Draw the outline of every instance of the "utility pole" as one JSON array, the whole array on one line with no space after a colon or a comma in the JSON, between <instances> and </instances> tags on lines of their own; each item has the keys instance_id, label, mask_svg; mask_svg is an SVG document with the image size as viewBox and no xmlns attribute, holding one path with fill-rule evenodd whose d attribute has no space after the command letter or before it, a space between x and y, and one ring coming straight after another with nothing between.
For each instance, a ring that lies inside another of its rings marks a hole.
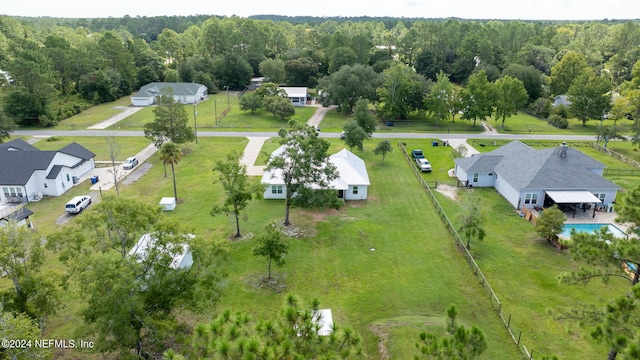
<instances>
[{"instance_id":1,"label":"utility pole","mask_svg":"<svg viewBox=\"0 0 640 360\"><path fill-rule=\"evenodd\" d=\"M194 130L195 140L196 144L198 144L197 127L197 119L196 121L197 113L196 108L196 104L195 102L193 106L194 112Z\"/></svg>"},{"instance_id":2,"label":"utility pole","mask_svg":"<svg viewBox=\"0 0 640 360\"><path fill-rule=\"evenodd\" d=\"M217 104L218 100L217 98L214 102L214 106L215 120L215 124L217 128L218 126L218 121L217 108Z\"/></svg>"},{"instance_id":3,"label":"utility pole","mask_svg":"<svg viewBox=\"0 0 640 360\"><path fill-rule=\"evenodd\" d=\"M229 91L229 87L228 85L226 86L227 100L228 103L227 112L231 111L230 110L230 100Z\"/></svg>"}]
</instances>

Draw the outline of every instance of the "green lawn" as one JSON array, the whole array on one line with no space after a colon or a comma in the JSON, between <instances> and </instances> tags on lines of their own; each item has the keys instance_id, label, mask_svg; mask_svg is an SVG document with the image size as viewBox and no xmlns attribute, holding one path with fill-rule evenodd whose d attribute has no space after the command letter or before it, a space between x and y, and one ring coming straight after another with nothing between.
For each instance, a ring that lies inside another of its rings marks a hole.
<instances>
[{"instance_id":1,"label":"green lawn","mask_svg":"<svg viewBox=\"0 0 640 360\"><path fill-rule=\"evenodd\" d=\"M83 129L108 119L112 116L122 112L122 109L118 109L115 107L125 107L130 105L131 101L129 96L125 96L113 102L97 105L90 108L78 114L64 120L60 121L58 125L53 129L63 129L65 130L70 128ZM75 124L75 128L71 126Z\"/></svg>"},{"instance_id":2,"label":"green lawn","mask_svg":"<svg viewBox=\"0 0 640 360\"><path fill-rule=\"evenodd\" d=\"M215 95L209 95L207 99L195 105L196 117L195 122L199 130L226 130L273 131L287 126L288 119L282 120L263 110L258 110L253 114L249 111L240 111L238 103L238 97L233 93L227 94L223 92ZM154 107L147 107L113 125L109 129L141 130L146 123L153 121L154 117L153 111ZM317 108L313 107L295 107L296 114L292 118L305 124ZM194 127L194 105L183 105L188 115L188 125ZM229 103L231 111L226 111Z\"/></svg>"},{"instance_id":3,"label":"green lawn","mask_svg":"<svg viewBox=\"0 0 640 360\"><path fill-rule=\"evenodd\" d=\"M369 143L364 153L357 153L367 161L370 176L375 186L371 188L368 201L355 203L338 211L317 212L293 209L292 223L307 231L308 236L291 240L291 248L285 267L275 270L276 275L285 276L286 291L278 293L252 287L251 282L266 273L264 261L251 255L255 236L259 236L267 222L282 220L284 213L283 201L261 200L252 202L242 223L242 234L255 234L247 240L229 242L229 257L223 269L229 274L225 286L225 293L218 307L207 314L186 317L194 321L206 321L223 308L241 309L257 317L272 316L281 307L286 292L296 293L306 299L319 298L323 307L332 308L337 324L350 324L364 335L366 350L370 358L377 358L378 340L384 339L392 359L413 358L413 345L420 330L442 330L445 308L456 303L463 324L480 326L487 335L490 346L483 359L517 359L518 354L477 283L469 280L469 270L448 235L397 149L388 156L384 164L371 151L373 144ZM206 239L227 238L234 232L232 219L222 215L214 217L209 215L211 207L222 200L220 183L214 183L213 164L233 148L241 152L247 139L203 138L198 145L192 144L185 148L186 157L176 167L179 197L185 201L167 216L179 218L192 226L196 235ZM121 190L121 196L133 197L155 204L164 196L172 194L171 178L163 178L162 167L154 156L150 162L153 166L139 181ZM81 324L76 313L81 299L72 297L67 299L69 306L52 319L52 326L46 335L57 337L71 336L75 328L68 323ZM38 210L43 212L54 202L46 198ZM331 152L339 149L343 144L334 139ZM50 210L59 214L63 199ZM428 226L429 232L425 234L423 226Z\"/></svg>"},{"instance_id":4,"label":"green lawn","mask_svg":"<svg viewBox=\"0 0 640 360\"><path fill-rule=\"evenodd\" d=\"M33 144L36 147L41 150L58 150L72 142L76 142L88 149L96 154L95 160L100 161L105 161L110 160L109 150L106 141L104 137L91 136L85 137L61 137L57 136L52 138L42 139ZM145 138L139 137L116 137L116 142L121 145L120 152L120 157L116 160L123 160L130 156L134 155L150 144L151 142Z\"/></svg>"},{"instance_id":5,"label":"green lawn","mask_svg":"<svg viewBox=\"0 0 640 360\"><path fill-rule=\"evenodd\" d=\"M600 121L594 120L588 121L584 127L581 121L573 118L568 120L569 125L567 129L563 129L557 128L549 124L546 119L543 119L521 112L506 119L504 128L501 127L501 120L487 119L487 124L496 129L499 133L508 134L550 134L583 135L595 135L600 125ZM618 120L617 125L630 125L633 121L623 120ZM613 125L613 120L606 120L603 125Z\"/></svg>"},{"instance_id":6,"label":"green lawn","mask_svg":"<svg viewBox=\"0 0 640 360\"><path fill-rule=\"evenodd\" d=\"M364 337L366 351L371 359L378 358L378 342L382 341L392 359L412 359L417 334L423 330L442 331L445 309L453 303L458 307L461 324L479 326L487 336L489 347L482 359L520 359L519 353L464 259L458 251L427 196L420 186L394 140L394 149L383 162L371 152L377 140L365 143L365 152L354 152L365 160L372 184L367 201L351 203L338 211L292 210L292 223L304 231L305 236L291 239L291 248L284 267L274 269L276 275L284 278L285 291L278 292L254 287L255 281L266 273L266 263L251 254L255 239L269 222L283 220L284 202L277 200L254 200L243 215L241 230L247 239L228 242L228 259L222 269L228 274L220 304L205 314L196 315L185 313L180 316L191 322L207 321L224 308L243 310L257 318L274 316L289 291L307 299L320 298L322 307L332 308L336 323L353 325ZM557 354L562 359L580 359L606 353L605 347L593 343L575 323L555 321L546 313L547 309L619 294L623 287L613 281L608 287L595 282L588 287L563 287L558 284L557 275L576 266L567 254L548 247L535 239L531 225L518 216L506 201L492 189L480 189L487 217L487 237L483 243L472 243L473 254L502 302L502 313L512 314L512 328L522 332L522 342L539 356ZM211 217L210 212L213 205L223 201L222 189L211 168L231 150L243 151L247 138L202 138L199 144L189 144L183 148L186 155L176 168L178 195L183 201L169 216L182 220L202 239L228 239L234 232L233 219L222 215ZM154 156L149 162L151 169L138 181L121 189L121 196L136 198L156 205L161 197L172 195L171 177L164 178L160 161ZM65 339L82 327L78 312L83 301L71 292L65 296L66 308L52 318L46 336ZM446 170L454 165L448 147L432 147L430 140L406 139L407 148L423 148L435 171L421 175L428 180L447 181ZM59 225L40 225L44 222L55 224L67 196L59 198L49 198L34 204L36 226L45 234L55 229ZM457 211L457 202L439 194L438 198L454 219ZM85 184L72 189L69 196L86 192L89 185ZM278 146L277 139L271 139L262 150L269 152ZM333 139L330 152L335 152L344 146L340 140ZM99 146L79 137L78 142L87 146ZM47 265L54 269L60 266L53 258Z\"/></svg>"}]
</instances>

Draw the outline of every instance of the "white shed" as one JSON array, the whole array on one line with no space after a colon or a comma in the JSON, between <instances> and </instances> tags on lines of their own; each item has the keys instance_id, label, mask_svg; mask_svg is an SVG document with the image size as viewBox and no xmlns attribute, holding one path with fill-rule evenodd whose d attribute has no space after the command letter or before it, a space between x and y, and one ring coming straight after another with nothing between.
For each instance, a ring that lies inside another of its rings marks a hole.
<instances>
[{"instance_id":1,"label":"white shed","mask_svg":"<svg viewBox=\"0 0 640 360\"><path fill-rule=\"evenodd\" d=\"M161 253L166 252L172 254L173 257L169 267L173 269L189 269L193 264L193 257L190 249L187 244L177 244L169 243L163 244L161 249L157 244L157 240L154 234L146 233L145 232L129 252L129 256L135 257L140 262L146 260L151 249L157 250ZM186 234L185 237L193 238L196 235Z\"/></svg>"},{"instance_id":2,"label":"white shed","mask_svg":"<svg viewBox=\"0 0 640 360\"><path fill-rule=\"evenodd\" d=\"M160 207L161 205L163 209L165 211L171 211L175 209L176 205L176 199L173 197L163 197L159 203Z\"/></svg>"}]
</instances>

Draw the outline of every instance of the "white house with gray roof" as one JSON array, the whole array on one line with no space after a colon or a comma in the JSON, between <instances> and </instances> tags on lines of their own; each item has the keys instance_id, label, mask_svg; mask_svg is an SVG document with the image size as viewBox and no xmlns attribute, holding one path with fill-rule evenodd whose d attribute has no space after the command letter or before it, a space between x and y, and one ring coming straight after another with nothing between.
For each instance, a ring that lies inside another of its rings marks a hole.
<instances>
[{"instance_id":1,"label":"white house with gray roof","mask_svg":"<svg viewBox=\"0 0 640 360\"><path fill-rule=\"evenodd\" d=\"M56 151L46 151L40 150L21 139L16 139L0 144L0 187L0 203L21 203L35 200L39 198L39 194L50 196L61 196L74 185L74 178L79 178L95 167L94 159L95 154L82 146L74 142Z\"/></svg>"},{"instance_id":2,"label":"white house with gray roof","mask_svg":"<svg viewBox=\"0 0 640 360\"><path fill-rule=\"evenodd\" d=\"M516 208L529 207L541 207L548 203L591 204L609 207L615 200L619 186L602 177L605 166L598 161L564 144L556 148L534 149L518 141L513 141L493 151L466 158L455 159L455 173L458 180L468 187L493 187Z\"/></svg>"},{"instance_id":3,"label":"white house with gray roof","mask_svg":"<svg viewBox=\"0 0 640 360\"><path fill-rule=\"evenodd\" d=\"M338 190L338 197L347 200L366 200L368 195L368 187L370 183L367 170L364 161L360 158L346 149L344 149L329 157L329 161L337 168L338 177L329 184L327 189ZM286 189L281 170L274 170L264 172L261 182L265 185L264 199L286 199ZM272 153L271 157L278 156L284 152L284 146L281 146Z\"/></svg>"},{"instance_id":4,"label":"white house with gray roof","mask_svg":"<svg viewBox=\"0 0 640 360\"><path fill-rule=\"evenodd\" d=\"M140 106L144 107L153 105L156 101L156 97L158 97L162 89L168 87L172 89L173 96L176 102L184 104L194 104L202 100L206 97L208 90L205 85L194 83L173 83L155 82L143 86L135 95L131 96L131 102L132 106Z\"/></svg>"}]
</instances>

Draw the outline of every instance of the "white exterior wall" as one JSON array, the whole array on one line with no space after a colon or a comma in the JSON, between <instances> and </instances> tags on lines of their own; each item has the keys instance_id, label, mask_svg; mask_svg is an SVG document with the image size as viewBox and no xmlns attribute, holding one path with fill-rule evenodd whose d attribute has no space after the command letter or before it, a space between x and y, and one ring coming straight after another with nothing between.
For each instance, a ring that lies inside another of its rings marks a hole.
<instances>
[{"instance_id":1,"label":"white exterior wall","mask_svg":"<svg viewBox=\"0 0 640 360\"><path fill-rule=\"evenodd\" d=\"M77 176L79 178L84 175L91 170L95 168L95 163L93 158L90 159L74 169L72 169L73 171L73 176Z\"/></svg>"},{"instance_id":2,"label":"white exterior wall","mask_svg":"<svg viewBox=\"0 0 640 360\"><path fill-rule=\"evenodd\" d=\"M4 187L8 188L9 194L10 197L11 195L10 190L9 188L13 187L16 194L17 196L19 188L23 197L29 196L28 195L27 191L26 193L26 188L22 186L21 186L2 185L4 186L0 186L0 203L4 202L8 199L4 196Z\"/></svg>"},{"instance_id":3,"label":"white exterior wall","mask_svg":"<svg viewBox=\"0 0 640 360\"><path fill-rule=\"evenodd\" d=\"M466 182L468 181L468 179L466 171L464 170L456 164L454 170L454 172L459 181Z\"/></svg>"},{"instance_id":4,"label":"white exterior wall","mask_svg":"<svg viewBox=\"0 0 640 360\"><path fill-rule=\"evenodd\" d=\"M286 197L286 186L284 185L268 185L264 193L264 199L285 199ZM273 188L279 186L283 187L282 188L282 193L273 193Z\"/></svg>"},{"instance_id":5,"label":"white exterior wall","mask_svg":"<svg viewBox=\"0 0 640 360\"><path fill-rule=\"evenodd\" d=\"M468 184L473 186L474 187L493 187L495 183L495 174L491 175L491 176L486 173L478 173L478 181L473 183L474 173L469 173L467 174L468 180Z\"/></svg>"},{"instance_id":6,"label":"white exterior wall","mask_svg":"<svg viewBox=\"0 0 640 360\"><path fill-rule=\"evenodd\" d=\"M152 105L154 102L154 97L133 97L132 96L131 101L132 106L141 106L143 107Z\"/></svg>"},{"instance_id":7,"label":"white exterior wall","mask_svg":"<svg viewBox=\"0 0 640 360\"><path fill-rule=\"evenodd\" d=\"M520 209L524 206L528 208L533 208L537 206L543 206L546 194L545 195L545 190L539 189L527 189L522 191L519 193ZM537 203L525 204L526 194L538 194Z\"/></svg>"},{"instance_id":8,"label":"white exterior wall","mask_svg":"<svg viewBox=\"0 0 640 360\"><path fill-rule=\"evenodd\" d=\"M604 201L600 204L598 205L604 205L609 206L613 203L612 202L616 200L617 192L617 190L591 189L589 191L594 194L602 194L602 193L606 194Z\"/></svg>"},{"instance_id":9,"label":"white exterior wall","mask_svg":"<svg viewBox=\"0 0 640 360\"><path fill-rule=\"evenodd\" d=\"M349 185L349 189L344 192L344 199L347 200L366 200L367 198L368 186L366 185L355 185L358 189L357 194L354 194L353 191L354 185Z\"/></svg>"},{"instance_id":10,"label":"white exterior wall","mask_svg":"<svg viewBox=\"0 0 640 360\"><path fill-rule=\"evenodd\" d=\"M519 207L518 206L518 201L520 197L520 193L515 189L501 177L497 175L494 186L497 191L515 208Z\"/></svg>"}]
</instances>

